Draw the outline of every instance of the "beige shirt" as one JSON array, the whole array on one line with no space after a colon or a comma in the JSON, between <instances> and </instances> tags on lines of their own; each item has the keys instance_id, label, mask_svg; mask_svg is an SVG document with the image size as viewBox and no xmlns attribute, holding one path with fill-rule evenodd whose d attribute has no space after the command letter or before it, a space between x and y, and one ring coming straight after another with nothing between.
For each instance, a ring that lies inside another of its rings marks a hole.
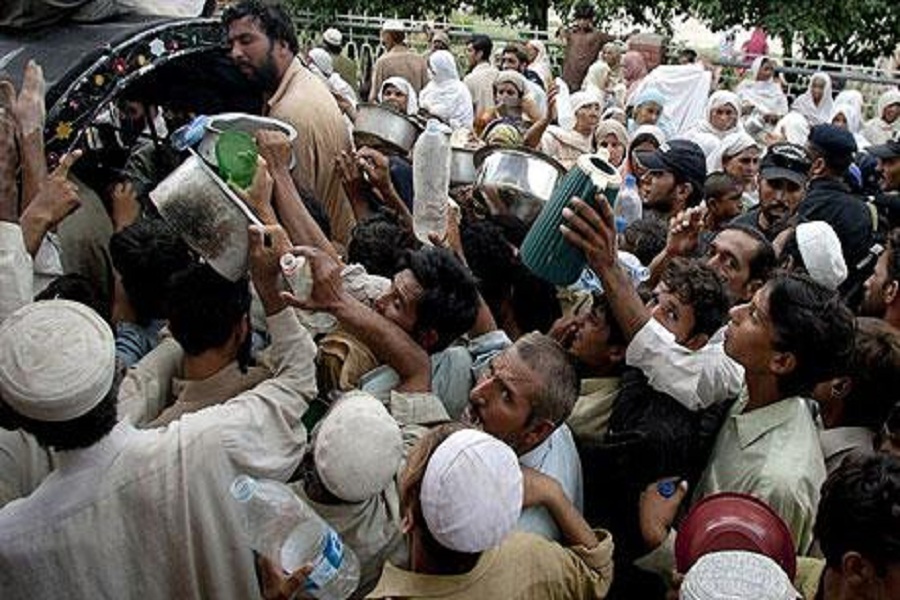
<instances>
[{"instance_id":1,"label":"beige shirt","mask_svg":"<svg viewBox=\"0 0 900 600\"><path fill-rule=\"evenodd\" d=\"M372 80L372 85L369 92L369 102L375 102L383 82L388 78L398 76L407 80L412 85L417 95L429 81L428 69L426 59L405 46L395 46L377 59L373 67Z\"/></svg>"},{"instance_id":2,"label":"beige shirt","mask_svg":"<svg viewBox=\"0 0 900 600\"><path fill-rule=\"evenodd\" d=\"M482 62L477 65L464 77L463 82L469 90L473 100L474 110L475 116L479 115L484 111L494 107L494 92L493 85L499 74L499 70L488 63Z\"/></svg>"},{"instance_id":3,"label":"beige shirt","mask_svg":"<svg viewBox=\"0 0 900 600\"><path fill-rule=\"evenodd\" d=\"M313 361L315 346L290 309L268 318L269 329L281 356L274 378L221 405L186 415L166 428L139 431L127 422L121 422L108 435L87 449L58 453L59 465L28 498L17 500L0 510L0 596L6 600L59 597L168 599L173 598L259 598L252 555L228 489L236 474L245 473L256 477L286 480L296 469L305 446L306 434L300 419L316 392Z\"/></svg>"},{"instance_id":4,"label":"beige shirt","mask_svg":"<svg viewBox=\"0 0 900 600\"><path fill-rule=\"evenodd\" d=\"M299 188L310 190L322 204L330 220L333 239L344 245L348 242L355 219L343 188L337 162L341 152L350 150L351 146L348 132L340 110L326 84L294 58L281 80L279 87L268 101L268 116L287 122L297 129L298 135L294 143L296 165L292 173L295 182Z\"/></svg>"},{"instance_id":5,"label":"beige shirt","mask_svg":"<svg viewBox=\"0 0 900 600\"><path fill-rule=\"evenodd\" d=\"M581 384L580 394L569 417L566 421L576 439L580 442L602 443L608 428L609 420L611 416L613 404L620 390L620 378L615 377L599 378L582 379Z\"/></svg>"},{"instance_id":6,"label":"beige shirt","mask_svg":"<svg viewBox=\"0 0 900 600\"><path fill-rule=\"evenodd\" d=\"M482 553L476 565L469 573L445 576L414 573L387 563L378 585L368 598L440 598L448 600L501 599L528 599L541 600L559 598L605 598L611 583L613 542L609 533L598 529L599 544L590 550L582 546L565 547L530 533L514 532L499 546Z\"/></svg>"}]
</instances>

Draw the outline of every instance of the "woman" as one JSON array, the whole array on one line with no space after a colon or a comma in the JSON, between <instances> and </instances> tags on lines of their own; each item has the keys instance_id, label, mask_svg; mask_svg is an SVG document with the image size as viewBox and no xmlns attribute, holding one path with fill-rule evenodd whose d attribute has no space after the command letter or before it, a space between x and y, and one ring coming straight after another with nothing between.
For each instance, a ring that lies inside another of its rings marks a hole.
<instances>
[{"instance_id":1,"label":"woman","mask_svg":"<svg viewBox=\"0 0 900 600\"><path fill-rule=\"evenodd\" d=\"M706 110L706 118L698 122L685 133L683 137L695 142L702 136L699 134L710 134L721 140L730 135L742 131L743 127L740 120L741 108L740 100L736 94L727 90L718 90L709 97Z\"/></svg>"},{"instance_id":2,"label":"woman","mask_svg":"<svg viewBox=\"0 0 900 600\"><path fill-rule=\"evenodd\" d=\"M608 161L618 168L623 164L625 156L625 150L628 144L628 138L626 129L619 121L608 119L610 120L601 120L595 131L595 138L598 149L602 148L606 150L609 156Z\"/></svg>"},{"instance_id":3,"label":"woman","mask_svg":"<svg viewBox=\"0 0 900 600\"><path fill-rule=\"evenodd\" d=\"M879 98L876 109L876 116L867 122L863 131L863 135L871 145L879 145L887 143L895 131L900 130L900 90L892 89L882 94Z\"/></svg>"},{"instance_id":4,"label":"woman","mask_svg":"<svg viewBox=\"0 0 900 600\"><path fill-rule=\"evenodd\" d=\"M410 83L405 79L401 77L390 77L383 82L377 97L379 104L383 104L389 106L402 113L409 115L414 115L418 113L418 101L416 92Z\"/></svg>"},{"instance_id":5,"label":"woman","mask_svg":"<svg viewBox=\"0 0 900 600\"><path fill-rule=\"evenodd\" d=\"M455 130L461 128L472 129L474 118L472 97L467 87L459 78L456 62L451 53L445 50L438 50L429 55L428 62L429 70L432 75L432 79L422 90L419 97L420 107L432 115L449 124L451 128Z\"/></svg>"},{"instance_id":6,"label":"woman","mask_svg":"<svg viewBox=\"0 0 900 600\"><path fill-rule=\"evenodd\" d=\"M708 172L723 171L742 182L745 209L758 203L756 190L761 148L755 139L745 132L740 132L724 138L718 150L709 157L707 166Z\"/></svg>"},{"instance_id":7,"label":"woman","mask_svg":"<svg viewBox=\"0 0 900 600\"><path fill-rule=\"evenodd\" d=\"M543 42L534 38L526 43L525 48L530 61L527 68L538 75L541 80L545 90L549 90L553 81L552 68L546 48Z\"/></svg>"},{"instance_id":8,"label":"woman","mask_svg":"<svg viewBox=\"0 0 900 600\"><path fill-rule=\"evenodd\" d=\"M626 89L623 104L627 105L631 103L632 96L638 88L641 82L649 72L643 55L637 51L627 51L622 58L622 73Z\"/></svg>"},{"instance_id":9,"label":"woman","mask_svg":"<svg viewBox=\"0 0 900 600\"><path fill-rule=\"evenodd\" d=\"M609 42L604 45L599 57L589 68L582 85L583 90L593 89L599 93L605 98L614 93L614 88L622 83L622 46L616 42Z\"/></svg>"},{"instance_id":10,"label":"woman","mask_svg":"<svg viewBox=\"0 0 900 600\"><path fill-rule=\"evenodd\" d=\"M783 117L778 123L773 131L773 138L779 141L786 141L796 145L805 146L808 140L811 128L808 120L799 113L792 111Z\"/></svg>"},{"instance_id":11,"label":"woman","mask_svg":"<svg viewBox=\"0 0 900 600\"><path fill-rule=\"evenodd\" d=\"M514 125L523 135L531 124L539 122L541 118L537 105L532 99L525 96L526 90L525 78L518 72L506 70L500 72L493 84L495 106L485 110L479 115L475 125L475 132L481 136L486 129L488 125L495 121L500 120Z\"/></svg>"},{"instance_id":12,"label":"woman","mask_svg":"<svg viewBox=\"0 0 900 600\"><path fill-rule=\"evenodd\" d=\"M781 86L775 77L775 63L770 59L760 56L754 60L750 72L750 76L737 86L736 92L742 103L743 112L748 112L751 108L762 109L771 114L778 113L781 117L789 111L787 98L782 90Z\"/></svg>"},{"instance_id":13,"label":"woman","mask_svg":"<svg viewBox=\"0 0 900 600\"><path fill-rule=\"evenodd\" d=\"M634 97L632 105L632 118L629 120L628 127L629 132L632 132L642 125L653 125L658 127L664 132L667 137L671 137L672 131L671 126L663 114L664 110L665 98L661 92L655 88L649 87L642 90Z\"/></svg>"},{"instance_id":14,"label":"woman","mask_svg":"<svg viewBox=\"0 0 900 600\"><path fill-rule=\"evenodd\" d=\"M549 116L541 122L546 128L540 139L540 151L555 159L566 169L571 169L582 154L592 153L595 149L594 140L594 132L600 120L601 102L599 95L591 91L583 91L572 94L570 98L572 107L575 117L575 124L570 130L556 125L549 125Z\"/></svg>"},{"instance_id":15,"label":"woman","mask_svg":"<svg viewBox=\"0 0 900 600\"><path fill-rule=\"evenodd\" d=\"M629 174L633 174L638 182L647 170L635 159L636 153L645 152L650 152L656 150L665 143L666 137L663 131L658 127L651 125L644 125L637 128L631 135L626 155L626 158L620 168L620 172L623 178Z\"/></svg>"},{"instance_id":16,"label":"woman","mask_svg":"<svg viewBox=\"0 0 900 600\"><path fill-rule=\"evenodd\" d=\"M852 133L856 141L858 150L862 150L870 145L868 141L862 134L862 124L859 110L852 104L838 104L833 108L830 123L847 130Z\"/></svg>"},{"instance_id":17,"label":"woman","mask_svg":"<svg viewBox=\"0 0 900 600\"><path fill-rule=\"evenodd\" d=\"M832 81L830 76L823 72L817 72L811 77L808 89L795 100L792 110L805 117L810 126L829 122L834 103L832 95Z\"/></svg>"}]
</instances>

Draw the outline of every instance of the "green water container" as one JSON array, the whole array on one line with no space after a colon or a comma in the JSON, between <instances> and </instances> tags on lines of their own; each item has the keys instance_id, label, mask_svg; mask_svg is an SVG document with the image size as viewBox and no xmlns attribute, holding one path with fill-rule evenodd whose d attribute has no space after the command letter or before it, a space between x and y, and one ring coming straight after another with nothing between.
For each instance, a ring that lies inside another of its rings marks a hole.
<instances>
[{"instance_id":1,"label":"green water container","mask_svg":"<svg viewBox=\"0 0 900 600\"><path fill-rule=\"evenodd\" d=\"M563 221L562 212L574 196L594 205L596 195L600 192L613 207L622 181L619 171L600 154L586 154L579 157L576 164L560 181L529 231L521 247L521 255L524 264L539 277L558 286L570 285L576 281L585 267L586 261L583 252L566 241L559 229Z\"/></svg>"}]
</instances>

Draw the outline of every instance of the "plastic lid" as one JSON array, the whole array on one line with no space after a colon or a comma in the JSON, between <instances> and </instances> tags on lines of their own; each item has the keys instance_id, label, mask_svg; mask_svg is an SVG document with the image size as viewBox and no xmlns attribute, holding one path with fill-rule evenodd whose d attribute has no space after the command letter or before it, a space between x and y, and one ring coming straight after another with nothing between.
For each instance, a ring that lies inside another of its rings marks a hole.
<instances>
[{"instance_id":1,"label":"plastic lid","mask_svg":"<svg viewBox=\"0 0 900 600\"><path fill-rule=\"evenodd\" d=\"M427 120L426 127L426 131L430 133L441 133L442 129L440 121L432 118Z\"/></svg>"},{"instance_id":2,"label":"plastic lid","mask_svg":"<svg viewBox=\"0 0 900 600\"><path fill-rule=\"evenodd\" d=\"M256 492L258 485L257 481L251 477L246 475L240 475L234 479L230 487L230 494L239 502L248 502Z\"/></svg>"},{"instance_id":3,"label":"plastic lid","mask_svg":"<svg viewBox=\"0 0 900 600\"><path fill-rule=\"evenodd\" d=\"M285 253L280 258L280 267L284 270L292 270L296 268L302 268L306 261L305 257L299 257L291 253Z\"/></svg>"},{"instance_id":4,"label":"plastic lid","mask_svg":"<svg viewBox=\"0 0 900 600\"><path fill-rule=\"evenodd\" d=\"M636 185L636 177L632 174L628 173L625 177L624 182L626 186L632 186Z\"/></svg>"}]
</instances>

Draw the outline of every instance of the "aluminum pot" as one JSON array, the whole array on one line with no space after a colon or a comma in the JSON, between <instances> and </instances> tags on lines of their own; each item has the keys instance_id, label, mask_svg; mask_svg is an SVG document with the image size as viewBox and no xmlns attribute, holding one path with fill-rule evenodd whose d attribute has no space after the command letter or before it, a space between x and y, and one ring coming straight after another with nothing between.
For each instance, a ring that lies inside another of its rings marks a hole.
<instances>
[{"instance_id":1,"label":"aluminum pot","mask_svg":"<svg viewBox=\"0 0 900 600\"><path fill-rule=\"evenodd\" d=\"M237 281L247 272L249 243L248 228L250 224L262 225L257 217L192 149L191 155L148 195L165 221L222 276L232 281Z\"/></svg>"},{"instance_id":2,"label":"aluminum pot","mask_svg":"<svg viewBox=\"0 0 900 600\"><path fill-rule=\"evenodd\" d=\"M475 183L475 197L478 202L482 203L491 214L512 214L530 224L537 217L544 205L550 198L557 183L567 171L555 160L541 153L525 148L512 148L488 146L476 151L474 158L478 171Z\"/></svg>"},{"instance_id":3,"label":"aluminum pot","mask_svg":"<svg viewBox=\"0 0 900 600\"><path fill-rule=\"evenodd\" d=\"M397 153L408 154L412 149L415 142L422 130L422 126L406 115L384 105L363 103L358 106L353 136L356 147L368 146Z\"/></svg>"},{"instance_id":4,"label":"aluminum pot","mask_svg":"<svg viewBox=\"0 0 900 600\"><path fill-rule=\"evenodd\" d=\"M216 167L218 166L215 149L220 133L224 131L242 131L253 136L257 131L265 129L283 132L292 144L297 137L298 133L294 127L287 123L276 119L243 113L225 113L209 117L203 137L197 149L200 155L208 163ZM290 168L293 169L295 162L295 158L292 151Z\"/></svg>"},{"instance_id":5,"label":"aluminum pot","mask_svg":"<svg viewBox=\"0 0 900 600\"><path fill-rule=\"evenodd\" d=\"M451 186L466 185L474 183L477 177L477 169L475 165L475 149L453 147L451 153L451 159L450 182Z\"/></svg>"}]
</instances>

